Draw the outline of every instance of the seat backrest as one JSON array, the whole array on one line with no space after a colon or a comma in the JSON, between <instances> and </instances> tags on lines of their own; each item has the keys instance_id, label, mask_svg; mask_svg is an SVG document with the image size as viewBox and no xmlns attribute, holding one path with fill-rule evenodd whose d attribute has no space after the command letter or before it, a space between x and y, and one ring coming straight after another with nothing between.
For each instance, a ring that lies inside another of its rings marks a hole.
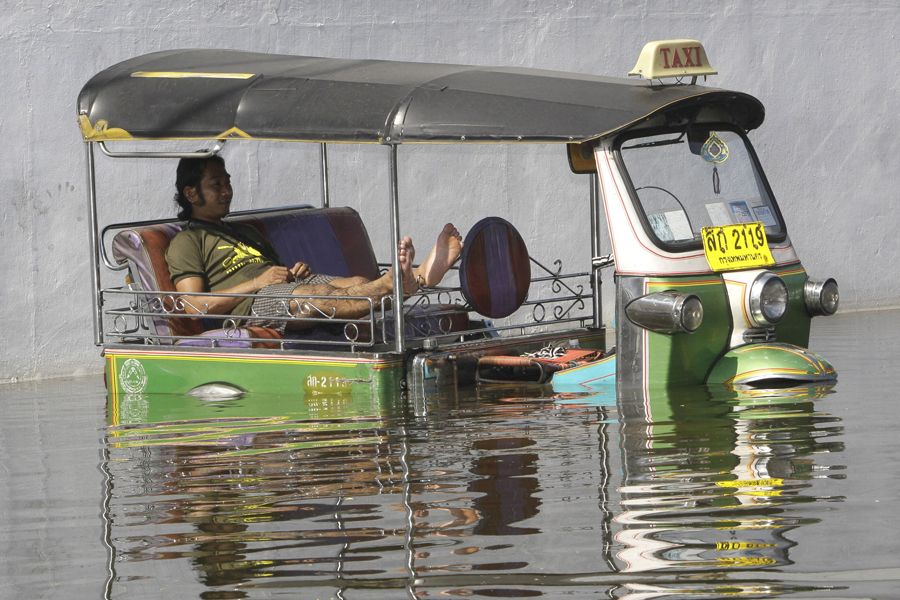
<instances>
[{"instance_id":1,"label":"seat backrest","mask_svg":"<svg viewBox=\"0 0 900 600\"><path fill-rule=\"evenodd\" d=\"M374 280L379 274L377 261L366 229L358 213L350 207L320 208L277 208L275 210L232 215L227 221L247 223L257 228L269 241L285 265L290 266L299 260L308 264L313 273L341 276L363 276ZM120 264L127 264L136 288L145 291L171 292L175 290L165 258L165 253L171 240L183 227L185 223L174 221L140 227L123 227L114 237L112 244L113 259ZM200 334L205 328L199 319L169 318L163 314L151 320L157 334L163 336L187 336ZM166 311L171 311L173 306L166 306Z\"/></svg>"},{"instance_id":2,"label":"seat backrest","mask_svg":"<svg viewBox=\"0 0 900 600\"><path fill-rule=\"evenodd\" d=\"M115 236L112 243L112 252L114 260L119 264L127 264L133 287L142 291L175 292L165 257L165 253L172 238L183 229L183 222L169 222L140 227L122 229ZM188 336L202 333L203 327L199 319L165 318L164 312L174 312L174 301L168 300L163 293L158 300L150 296L139 296L138 300L141 306L161 315L152 317L150 321L155 329L155 333L162 336Z\"/></svg>"},{"instance_id":3,"label":"seat backrest","mask_svg":"<svg viewBox=\"0 0 900 600\"><path fill-rule=\"evenodd\" d=\"M244 222L256 226L277 252L282 262L287 266L291 266L296 262L301 261L309 265L312 273L340 276L363 276L369 279L376 279L379 275L378 264L366 229L358 213L350 207L283 209L230 218L228 222Z\"/></svg>"}]
</instances>

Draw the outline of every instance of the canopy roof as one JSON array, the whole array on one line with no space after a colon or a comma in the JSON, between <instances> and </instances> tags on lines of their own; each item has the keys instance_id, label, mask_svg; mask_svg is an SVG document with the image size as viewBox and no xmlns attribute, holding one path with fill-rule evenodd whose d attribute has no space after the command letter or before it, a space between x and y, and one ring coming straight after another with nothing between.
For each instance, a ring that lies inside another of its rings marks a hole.
<instances>
[{"instance_id":1,"label":"canopy roof","mask_svg":"<svg viewBox=\"0 0 900 600\"><path fill-rule=\"evenodd\" d=\"M608 78L545 70L291 56L224 50L177 50L153 53L128 60L100 72L84 86L77 101L82 134L86 141L129 139L220 139L231 138L392 143L439 141L514 141L581 142L606 136L634 126L660 114L689 116L711 108L716 120L730 122L747 131L761 125L765 113L760 101L746 94L693 85L650 86L646 81Z\"/></svg>"}]
</instances>

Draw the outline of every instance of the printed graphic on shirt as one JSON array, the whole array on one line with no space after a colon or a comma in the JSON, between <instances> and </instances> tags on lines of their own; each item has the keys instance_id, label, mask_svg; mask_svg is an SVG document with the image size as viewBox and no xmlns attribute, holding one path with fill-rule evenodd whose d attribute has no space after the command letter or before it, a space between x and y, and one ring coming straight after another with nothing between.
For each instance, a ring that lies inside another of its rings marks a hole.
<instances>
[{"instance_id":1,"label":"printed graphic on shirt","mask_svg":"<svg viewBox=\"0 0 900 600\"><path fill-rule=\"evenodd\" d=\"M251 246L239 242L236 244L225 244L217 246L217 250L226 251L231 250L231 254L226 257L222 262L222 266L228 274L232 273L249 264L256 263L260 263L264 261L261 253Z\"/></svg>"}]
</instances>

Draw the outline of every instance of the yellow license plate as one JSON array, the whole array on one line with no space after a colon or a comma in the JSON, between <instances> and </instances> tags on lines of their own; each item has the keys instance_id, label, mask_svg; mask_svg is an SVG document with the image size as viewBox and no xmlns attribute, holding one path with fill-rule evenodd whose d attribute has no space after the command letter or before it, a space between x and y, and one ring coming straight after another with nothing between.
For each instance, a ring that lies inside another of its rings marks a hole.
<instances>
[{"instance_id":1,"label":"yellow license plate","mask_svg":"<svg viewBox=\"0 0 900 600\"><path fill-rule=\"evenodd\" d=\"M708 263L713 271L727 271L763 267L771 265L775 262L768 245L764 225L759 222L701 228L705 253Z\"/></svg>"}]
</instances>

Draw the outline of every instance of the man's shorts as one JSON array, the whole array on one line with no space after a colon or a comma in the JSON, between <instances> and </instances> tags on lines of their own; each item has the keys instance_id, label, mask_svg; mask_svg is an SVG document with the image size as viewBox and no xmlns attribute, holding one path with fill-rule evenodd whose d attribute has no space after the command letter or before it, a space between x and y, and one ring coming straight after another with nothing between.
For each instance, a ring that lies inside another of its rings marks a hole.
<instances>
[{"instance_id":1,"label":"man's shorts","mask_svg":"<svg viewBox=\"0 0 900 600\"><path fill-rule=\"evenodd\" d=\"M330 275L312 274L303 279L292 282L268 285L257 292L251 307L251 316L258 317L263 317L263 319L252 319L248 321L249 325L272 328L283 335L288 321L276 320L271 320L272 317L288 317L292 314L291 309L296 309L296 303L292 304L290 297L295 289L299 286L304 285L328 284L339 277Z\"/></svg>"}]
</instances>

